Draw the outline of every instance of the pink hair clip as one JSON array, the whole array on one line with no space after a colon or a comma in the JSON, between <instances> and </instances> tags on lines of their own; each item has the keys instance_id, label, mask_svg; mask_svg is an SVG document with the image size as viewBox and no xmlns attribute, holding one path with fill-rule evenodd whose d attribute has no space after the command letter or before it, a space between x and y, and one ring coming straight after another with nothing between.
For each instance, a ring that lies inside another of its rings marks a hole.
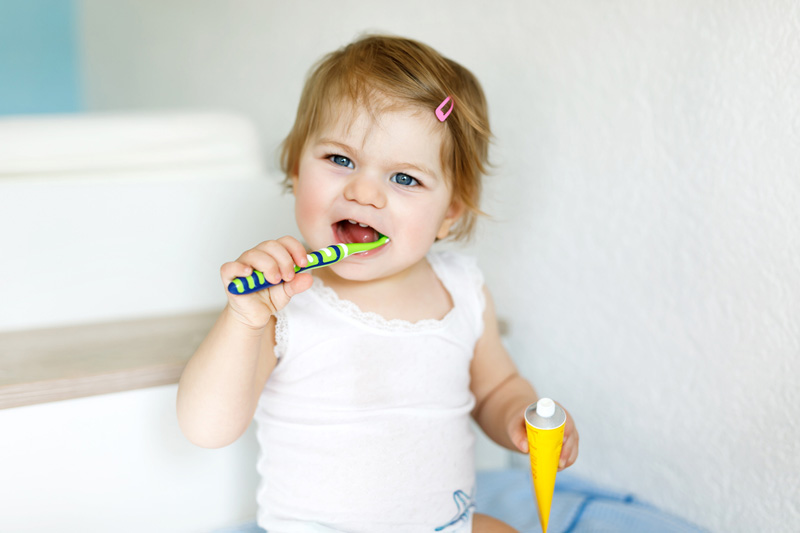
<instances>
[{"instance_id":1,"label":"pink hair clip","mask_svg":"<svg viewBox=\"0 0 800 533\"><path fill-rule=\"evenodd\" d=\"M451 101L451 97L447 96L437 108L435 111L436 116L440 122L444 122L452 111L454 106L454 102L452 102L446 112L443 112L443 109L446 104Z\"/></svg>"}]
</instances>

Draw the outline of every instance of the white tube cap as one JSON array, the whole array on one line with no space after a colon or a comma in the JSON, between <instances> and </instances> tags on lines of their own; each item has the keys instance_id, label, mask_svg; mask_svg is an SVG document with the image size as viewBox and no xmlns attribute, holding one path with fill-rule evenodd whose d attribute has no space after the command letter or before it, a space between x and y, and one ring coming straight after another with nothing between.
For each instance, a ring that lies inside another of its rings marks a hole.
<instances>
[{"instance_id":1,"label":"white tube cap","mask_svg":"<svg viewBox=\"0 0 800 533\"><path fill-rule=\"evenodd\" d=\"M555 412L555 404L553 400L548 398L540 398L536 405L536 413L540 416L544 418L549 418L553 416Z\"/></svg>"}]
</instances>

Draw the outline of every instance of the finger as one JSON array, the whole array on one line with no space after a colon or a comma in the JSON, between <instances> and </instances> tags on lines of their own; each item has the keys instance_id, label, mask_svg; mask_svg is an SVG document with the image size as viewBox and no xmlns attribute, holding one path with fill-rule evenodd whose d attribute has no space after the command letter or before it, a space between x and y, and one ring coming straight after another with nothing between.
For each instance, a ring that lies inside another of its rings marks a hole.
<instances>
[{"instance_id":1,"label":"finger","mask_svg":"<svg viewBox=\"0 0 800 533\"><path fill-rule=\"evenodd\" d=\"M521 439L516 444L518 449L523 453L529 453L529 444L527 439L527 435L523 435Z\"/></svg>"},{"instance_id":2,"label":"finger","mask_svg":"<svg viewBox=\"0 0 800 533\"><path fill-rule=\"evenodd\" d=\"M572 465L577 459L579 452L579 436L577 431L574 431L573 433L571 445L571 451L567 461L567 466Z\"/></svg>"},{"instance_id":3,"label":"finger","mask_svg":"<svg viewBox=\"0 0 800 533\"><path fill-rule=\"evenodd\" d=\"M293 296L310 288L313 282L313 276L309 273L300 273L292 281L273 286L263 292L263 297L273 313L279 311L285 307Z\"/></svg>"},{"instance_id":4,"label":"finger","mask_svg":"<svg viewBox=\"0 0 800 533\"><path fill-rule=\"evenodd\" d=\"M572 447L572 450L567 461L566 467L568 467L575 463L577 459L579 451L579 447L577 445Z\"/></svg>"},{"instance_id":5,"label":"finger","mask_svg":"<svg viewBox=\"0 0 800 533\"><path fill-rule=\"evenodd\" d=\"M313 277L309 272L297 274L291 282L282 284L287 298L288 299L310 288L313 282Z\"/></svg>"},{"instance_id":6,"label":"finger","mask_svg":"<svg viewBox=\"0 0 800 533\"><path fill-rule=\"evenodd\" d=\"M270 256L274 261L280 273L280 279L287 282L294 279L295 271L295 263L294 259L287 248L281 243L277 241L267 241L256 248Z\"/></svg>"},{"instance_id":7,"label":"finger","mask_svg":"<svg viewBox=\"0 0 800 533\"><path fill-rule=\"evenodd\" d=\"M573 435L566 439L562 447L559 462L559 471L572 465L577 458L578 450L578 437L577 432L573 432Z\"/></svg>"},{"instance_id":8,"label":"finger","mask_svg":"<svg viewBox=\"0 0 800 533\"><path fill-rule=\"evenodd\" d=\"M570 452L569 446L562 446L561 454L559 460L558 467L558 471L564 470L567 466L568 457Z\"/></svg>"},{"instance_id":9,"label":"finger","mask_svg":"<svg viewBox=\"0 0 800 533\"><path fill-rule=\"evenodd\" d=\"M559 460L559 471L566 469L574 463L577 457L577 449L573 446L572 446L562 448L562 454Z\"/></svg>"},{"instance_id":10,"label":"finger","mask_svg":"<svg viewBox=\"0 0 800 533\"><path fill-rule=\"evenodd\" d=\"M523 453L528 453L527 431L525 426L524 415L509 426L509 437L518 450Z\"/></svg>"},{"instance_id":11,"label":"finger","mask_svg":"<svg viewBox=\"0 0 800 533\"><path fill-rule=\"evenodd\" d=\"M308 254L303 244L293 237L289 236L285 236L278 239L278 241L285 247L292 257L294 264L302 268L308 265Z\"/></svg>"},{"instance_id":12,"label":"finger","mask_svg":"<svg viewBox=\"0 0 800 533\"><path fill-rule=\"evenodd\" d=\"M234 278L241 277L245 277L251 275L253 270L252 267L237 261L224 263L220 268L220 276L225 286L227 286Z\"/></svg>"},{"instance_id":13,"label":"finger","mask_svg":"<svg viewBox=\"0 0 800 533\"><path fill-rule=\"evenodd\" d=\"M238 261L255 269L263 273L267 281L271 284L277 284L283 279L279 265L272 255L259 248L254 248L243 253L238 260Z\"/></svg>"}]
</instances>

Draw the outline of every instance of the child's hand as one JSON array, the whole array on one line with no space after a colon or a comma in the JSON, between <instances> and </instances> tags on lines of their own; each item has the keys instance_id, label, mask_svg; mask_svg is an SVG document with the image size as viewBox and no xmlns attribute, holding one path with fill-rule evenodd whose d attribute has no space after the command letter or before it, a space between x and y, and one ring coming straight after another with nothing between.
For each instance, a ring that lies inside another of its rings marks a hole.
<instances>
[{"instance_id":1,"label":"child's hand","mask_svg":"<svg viewBox=\"0 0 800 533\"><path fill-rule=\"evenodd\" d=\"M564 409L566 416L564 435L560 457L558 472L572 465L577 460L579 445L579 436L572 417L568 411ZM529 450L528 445L526 424L523 410L518 417L513 418L508 427L508 433L511 440L520 451L527 454Z\"/></svg>"},{"instance_id":2,"label":"child's hand","mask_svg":"<svg viewBox=\"0 0 800 533\"><path fill-rule=\"evenodd\" d=\"M298 240L290 236L285 236L275 240L266 241L245 252L236 261L223 264L219 272L228 298L228 306L235 316L244 324L255 329L261 329L266 326L271 316L285 307L293 296L310 288L312 281L311 273L295 274L294 265L305 267L308 263L306 250ZM284 280L281 284L248 294L234 295L227 291L227 287L234 278L249 276L255 270L260 270L271 284Z\"/></svg>"},{"instance_id":3,"label":"child's hand","mask_svg":"<svg viewBox=\"0 0 800 533\"><path fill-rule=\"evenodd\" d=\"M566 419L563 444L559 462L559 471L569 467L576 461L579 450L579 436L574 421L569 412L565 408Z\"/></svg>"}]
</instances>

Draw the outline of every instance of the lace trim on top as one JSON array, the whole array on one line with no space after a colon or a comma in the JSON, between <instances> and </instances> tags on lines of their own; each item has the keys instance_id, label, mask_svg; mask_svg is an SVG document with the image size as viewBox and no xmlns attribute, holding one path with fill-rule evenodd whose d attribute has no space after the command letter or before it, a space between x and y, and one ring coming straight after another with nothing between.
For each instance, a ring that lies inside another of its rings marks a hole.
<instances>
[{"instance_id":1,"label":"lace trim on top","mask_svg":"<svg viewBox=\"0 0 800 533\"><path fill-rule=\"evenodd\" d=\"M276 314L276 320L274 336L275 336L275 342L274 353L276 358L280 358L285 354L287 349L289 336L288 325L288 321L284 311L282 310Z\"/></svg>"},{"instance_id":2,"label":"lace trim on top","mask_svg":"<svg viewBox=\"0 0 800 533\"><path fill-rule=\"evenodd\" d=\"M363 311L352 301L340 298L334 290L326 286L319 278L314 277L313 284L310 290L328 305L344 315L374 329L391 332L420 332L443 328L449 323L459 306L452 288L448 284L437 260L427 257L435 273L449 294L454 305L442 319L424 319L416 322L412 322L402 319L387 319L378 313ZM276 324L276 338L277 336L277 326Z\"/></svg>"}]
</instances>

